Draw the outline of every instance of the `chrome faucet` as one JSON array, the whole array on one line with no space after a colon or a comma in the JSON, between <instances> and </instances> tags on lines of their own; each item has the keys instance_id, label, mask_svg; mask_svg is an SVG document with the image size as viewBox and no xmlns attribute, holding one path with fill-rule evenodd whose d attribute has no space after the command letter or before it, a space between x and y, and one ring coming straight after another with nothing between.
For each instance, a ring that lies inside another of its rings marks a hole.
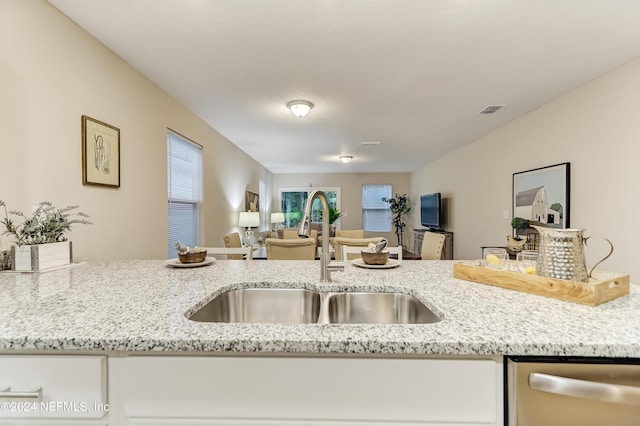
<instances>
[{"instance_id":1,"label":"chrome faucet","mask_svg":"<svg viewBox=\"0 0 640 426\"><path fill-rule=\"evenodd\" d=\"M329 205L325 193L319 190L313 190L310 194L306 202L301 223L298 230L299 237L309 237L310 233L311 213L313 202L316 198L320 199L322 207L322 250L320 256L321 267L320 274L320 280L323 282L331 282L331 270L344 271L344 264L330 264L329 241Z\"/></svg>"}]
</instances>

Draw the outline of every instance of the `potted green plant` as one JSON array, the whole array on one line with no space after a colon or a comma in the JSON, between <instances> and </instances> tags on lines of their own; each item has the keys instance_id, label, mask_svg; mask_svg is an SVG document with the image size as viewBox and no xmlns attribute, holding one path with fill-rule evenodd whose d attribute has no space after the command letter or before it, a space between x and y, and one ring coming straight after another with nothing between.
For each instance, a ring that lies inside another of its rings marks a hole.
<instances>
[{"instance_id":1,"label":"potted green plant","mask_svg":"<svg viewBox=\"0 0 640 426\"><path fill-rule=\"evenodd\" d=\"M67 240L66 233L70 231L73 226L79 224L92 224L87 219L88 215L82 212L74 212L79 206L69 206L62 208L56 208L49 202L41 202L35 207L31 216L27 216L21 211L7 211L5 202L0 199L0 207L4 207L5 217L0 222L4 227L3 235L9 235L13 237L15 244L11 249L12 265L13 270L38 270L49 267L60 266L72 262L71 242ZM10 216L22 219L20 223L15 221Z\"/></svg>"},{"instance_id":2,"label":"potted green plant","mask_svg":"<svg viewBox=\"0 0 640 426\"><path fill-rule=\"evenodd\" d=\"M530 225L530 221L520 217L514 217L511 222L511 225L513 229L513 236L516 240L520 240L521 236L519 235L519 231L523 230L529 227Z\"/></svg>"},{"instance_id":3,"label":"potted green plant","mask_svg":"<svg viewBox=\"0 0 640 426\"><path fill-rule=\"evenodd\" d=\"M330 224L334 224L342 215L342 214L338 209L334 208L330 208L329 211L329 222Z\"/></svg>"},{"instance_id":4,"label":"potted green plant","mask_svg":"<svg viewBox=\"0 0 640 426\"><path fill-rule=\"evenodd\" d=\"M401 195L397 194L391 198L382 197L382 201L389 203L390 209L393 215L392 223L393 223L398 242L398 246L404 246L403 241L403 231L405 227L404 216L409 214L411 211L411 202L410 197L406 194Z\"/></svg>"},{"instance_id":5,"label":"potted green plant","mask_svg":"<svg viewBox=\"0 0 640 426\"><path fill-rule=\"evenodd\" d=\"M329 208L329 224L332 224L339 219L342 215L342 213L336 208ZM322 210L318 211L318 217L321 221L322 219Z\"/></svg>"},{"instance_id":6,"label":"potted green plant","mask_svg":"<svg viewBox=\"0 0 640 426\"><path fill-rule=\"evenodd\" d=\"M329 232L331 237L335 236L335 227L334 223L342 216L342 213L336 208L329 208L329 220L330 228ZM318 211L320 220L322 219L322 211Z\"/></svg>"},{"instance_id":7,"label":"potted green plant","mask_svg":"<svg viewBox=\"0 0 640 426\"><path fill-rule=\"evenodd\" d=\"M520 217L514 217L511 222L512 231L512 235L507 236L507 246L510 250L517 251L521 251L524 247L527 241L527 237L519 234L520 231L527 229L530 225L530 221Z\"/></svg>"}]
</instances>

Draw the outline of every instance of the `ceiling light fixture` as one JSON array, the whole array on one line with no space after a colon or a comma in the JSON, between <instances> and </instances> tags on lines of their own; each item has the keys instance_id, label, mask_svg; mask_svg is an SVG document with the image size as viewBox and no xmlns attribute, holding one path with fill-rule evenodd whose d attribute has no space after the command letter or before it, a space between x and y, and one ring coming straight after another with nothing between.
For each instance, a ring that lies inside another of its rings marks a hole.
<instances>
[{"instance_id":1,"label":"ceiling light fixture","mask_svg":"<svg viewBox=\"0 0 640 426\"><path fill-rule=\"evenodd\" d=\"M353 160L353 156L347 155L342 155L338 157L342 163L348 163L352 161Z\"/></svg>"},{"instance_id":2,"label":"ceiling light fixture","mask_svg":"<svg viewBox=\"0 0 640 426\"><path fill-rule=\"evenodd\" d=\"M301 118L306 116L314 105L310 102L305 100L294 100L287 103L287 106L295 116Z\"/></svg>"}]
</instances>

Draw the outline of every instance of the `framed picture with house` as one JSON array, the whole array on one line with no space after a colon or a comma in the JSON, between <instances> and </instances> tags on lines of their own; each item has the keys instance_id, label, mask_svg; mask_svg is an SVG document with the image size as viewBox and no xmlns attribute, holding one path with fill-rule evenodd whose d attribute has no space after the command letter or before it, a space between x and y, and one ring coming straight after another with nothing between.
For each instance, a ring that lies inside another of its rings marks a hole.
<instances>
[{"instance_id":1,"label":"framed picture with house","mask_svg":"<svg viewBox=\"0 0 640 426\"><path fill-rule=\"evenodd\" d=\"M559 228L568 228L570 224L570 163L567 162L515 173L513 174L512 217L518 217L528 220L532 223L538 225Z\"/></svg>"}]
</instances>

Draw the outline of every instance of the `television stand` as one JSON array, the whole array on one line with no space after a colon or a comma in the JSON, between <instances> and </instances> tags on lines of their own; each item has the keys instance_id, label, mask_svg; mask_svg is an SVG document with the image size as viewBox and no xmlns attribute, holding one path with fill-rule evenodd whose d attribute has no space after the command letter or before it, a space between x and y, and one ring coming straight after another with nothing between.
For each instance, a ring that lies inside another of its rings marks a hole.
<instances>
[{"instance_id":1,"label":"television stand","mask_svg":"<svg viewBox=\"0 0 640 426\"><path fill-rule=\"evenodd\" d=\"M414 244L413 251L418 254L420 254L425 231L426 232L429 232L445 234L445 239L444 243L442 259L447 260L452 260L454 251L453 250L453 232L443 230L427 229L423 228L419 229L415 228L413 229L414 237Z\"/></svg>"},{"instance_id":2,"label":"television stand","mask_svg":"<svg viewBox=\"0 0 640 426\"><path fill-rule=\"evenodd\" d=\"M403 248L402 251L402 260L421 260L421 258L420 253L415 253ZM390 254L389 257L395 259L399 257L395 254Z\"/></svg>"}]
</instances>

